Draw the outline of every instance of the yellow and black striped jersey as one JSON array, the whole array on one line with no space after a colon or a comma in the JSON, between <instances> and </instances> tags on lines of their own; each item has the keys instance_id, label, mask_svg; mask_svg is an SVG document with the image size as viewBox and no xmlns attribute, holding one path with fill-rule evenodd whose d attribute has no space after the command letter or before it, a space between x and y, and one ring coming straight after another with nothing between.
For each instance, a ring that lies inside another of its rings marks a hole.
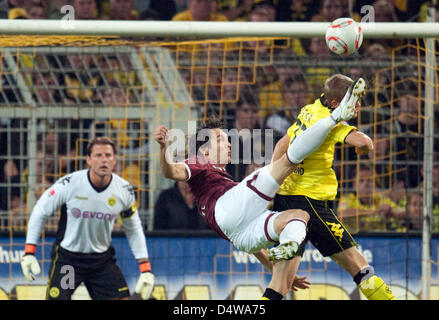
<instances>
[{"instance_id":1,"label":"yellow and black striped jersey","mask_svg":"<svg viewBox=\"0 0 439 320\"><path fill-rule=\"evenodd\" d=\"M333 128L321 146L313 153L306 158L292 174L285 179L278 192L280 195L304 195L316 200L334 200L337 194L338 182L334 171L332 168L336 143L343 143L347 135L356 128L344 122L341 122ZM313 104L310 104L302 108L297 121L288 129L287 133L290 139L290 144L293 139L319 120L330 115L331 111L322 104L321 99L317 99Z\"/></svg>"}]
</instances>

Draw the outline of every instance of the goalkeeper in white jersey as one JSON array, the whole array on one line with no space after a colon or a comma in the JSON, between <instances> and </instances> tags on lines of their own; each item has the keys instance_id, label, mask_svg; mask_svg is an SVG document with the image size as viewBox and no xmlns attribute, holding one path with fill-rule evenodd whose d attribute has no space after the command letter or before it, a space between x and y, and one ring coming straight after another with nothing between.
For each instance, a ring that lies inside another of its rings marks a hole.
<instances>
[{"instance_id":1,"label":"goalkeeper in white jersey","mask_svg":"<svg viewBox=\"0 0 439 320\"><path fill-rule=\"evenodd\" d=\"M25 249L21 264L23 275L31 282L40 272L40 266L34 254L47 218L61 208L58 230L51 254L52 258L46 296L50 300L54 299L63 300L70 299L75 289L83 282L92 299L122 299L130 296L126 281L116 262L114 249L111 244L111 234L115 221L120 213L123 222L123 226L131 249L138 262L141 274L136 286L135 291L144 299L149 299L154 285L154 278L148 258L148 252L144 233L135 204L135 197L131 184L112 172L116 162L116 148L114 142L106 137L99 137L92 140L87 147L86 159L89 169L77 171L63 177L45 191L34 207L29 220ZM73 271L74 277L62 280Z\"/></svg>"}]
</instances>

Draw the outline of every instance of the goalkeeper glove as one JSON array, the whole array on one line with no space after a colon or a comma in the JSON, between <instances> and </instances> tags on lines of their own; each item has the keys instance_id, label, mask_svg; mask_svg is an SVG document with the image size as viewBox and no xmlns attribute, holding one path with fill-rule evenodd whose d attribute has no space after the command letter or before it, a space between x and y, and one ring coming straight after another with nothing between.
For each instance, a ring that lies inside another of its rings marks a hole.
<instances>
[{"instance_id":1,"label":"goalkeeper glove","mask_svg":"<svg viewBox=\"0 0 439 320\"><path fill-rule=\"evenodd\" d=\"M36 279L35 276L36 275L40 274L41 271L40 266L34 254L36 247L36 246L31 244L27 244L25 247L25 255L22 257L21 262L22 273L27 280L32 281Z\"/></svg>"},{"instance_id":2,"label":"goalkeeper glove","mask_svg":"<svg viewBox=\"0 0 439 320\"><path fill-rule=\"evenodd\" d=\"M136 285L135 292L136 293L140 295L143 300L147 300L150 298L154 286L155 278L152 272L151 271L151 267L149 262L144 262L139 265L141 273L141 274Z\"/></svg>"}]
</instances>

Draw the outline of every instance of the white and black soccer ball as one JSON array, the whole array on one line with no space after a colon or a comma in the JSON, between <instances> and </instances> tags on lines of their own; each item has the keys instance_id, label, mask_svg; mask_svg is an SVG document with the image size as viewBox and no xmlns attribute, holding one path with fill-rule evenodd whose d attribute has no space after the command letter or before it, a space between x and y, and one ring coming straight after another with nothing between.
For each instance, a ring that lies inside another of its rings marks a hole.
<instances>
[{"instance_id":1,"label":"white and black soccer ball","mask_svg":"<svg viewBox=\"0 0 439 320\"><path fill-rule=\"evenodd\" d=\"M344 56L350 55L356 52L360 47L362 43L363 39L363 33L360 25L350 18L338 18L331 23L326 32L325 37L328 48L334 53Z\"/></svg>"}]
</instances>

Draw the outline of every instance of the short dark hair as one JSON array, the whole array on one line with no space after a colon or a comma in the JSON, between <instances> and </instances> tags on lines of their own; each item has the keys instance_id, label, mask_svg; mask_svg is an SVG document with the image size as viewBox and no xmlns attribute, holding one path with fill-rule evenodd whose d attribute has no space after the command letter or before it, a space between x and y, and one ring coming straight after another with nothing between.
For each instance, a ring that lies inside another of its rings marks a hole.
<instances>
[{"instance_id":1,"label":"short dark hair","mask_svg":"<svg viewBox=\"0 0 439 320\"><path fill-rule=\"evenodd\" d=\"M104 136L100 136L102 137L96 137L91 140L88 144L86 150L86 154L87 156L91 156L91 154L92 150L95 145L109 145L112 147L114 154L117 154L117 149L116 145L114 141L108 137Z\"/></svg>"},{"instance_id":2,"label":"short dark hair","mask_svg":"<svg viewBox=\"0 0 439 320\"><path fill-rule=\"evenodd\" d=\"M195 156L198 152L198 151L201 146L209 141L209 137L205 137L200 140L196 138L199 136L199 131L206 129L222 129L224 128L224 124L222 120L217 116L216 115L212 115L207 118L206 119L200 127L199 127L194 135L190 137L189 142L191 145L195 145ZM190 148L189 149L189 151L193 151Z\"/></svg>"},{"instance_id":3,"label":"short dark hair","mask_svg":"<svg viewBox=\"0 0 439 320\"><path fill-rule=\"evenodd\" d=\"M324 94L323 101L325 106L330 106L330 102L333 100L340 102L343 98L350 85L354 82L352 79L344 75L340 74L334 74L325 81L324 89L323 94Z\"/></svg>"}]
</instances>

